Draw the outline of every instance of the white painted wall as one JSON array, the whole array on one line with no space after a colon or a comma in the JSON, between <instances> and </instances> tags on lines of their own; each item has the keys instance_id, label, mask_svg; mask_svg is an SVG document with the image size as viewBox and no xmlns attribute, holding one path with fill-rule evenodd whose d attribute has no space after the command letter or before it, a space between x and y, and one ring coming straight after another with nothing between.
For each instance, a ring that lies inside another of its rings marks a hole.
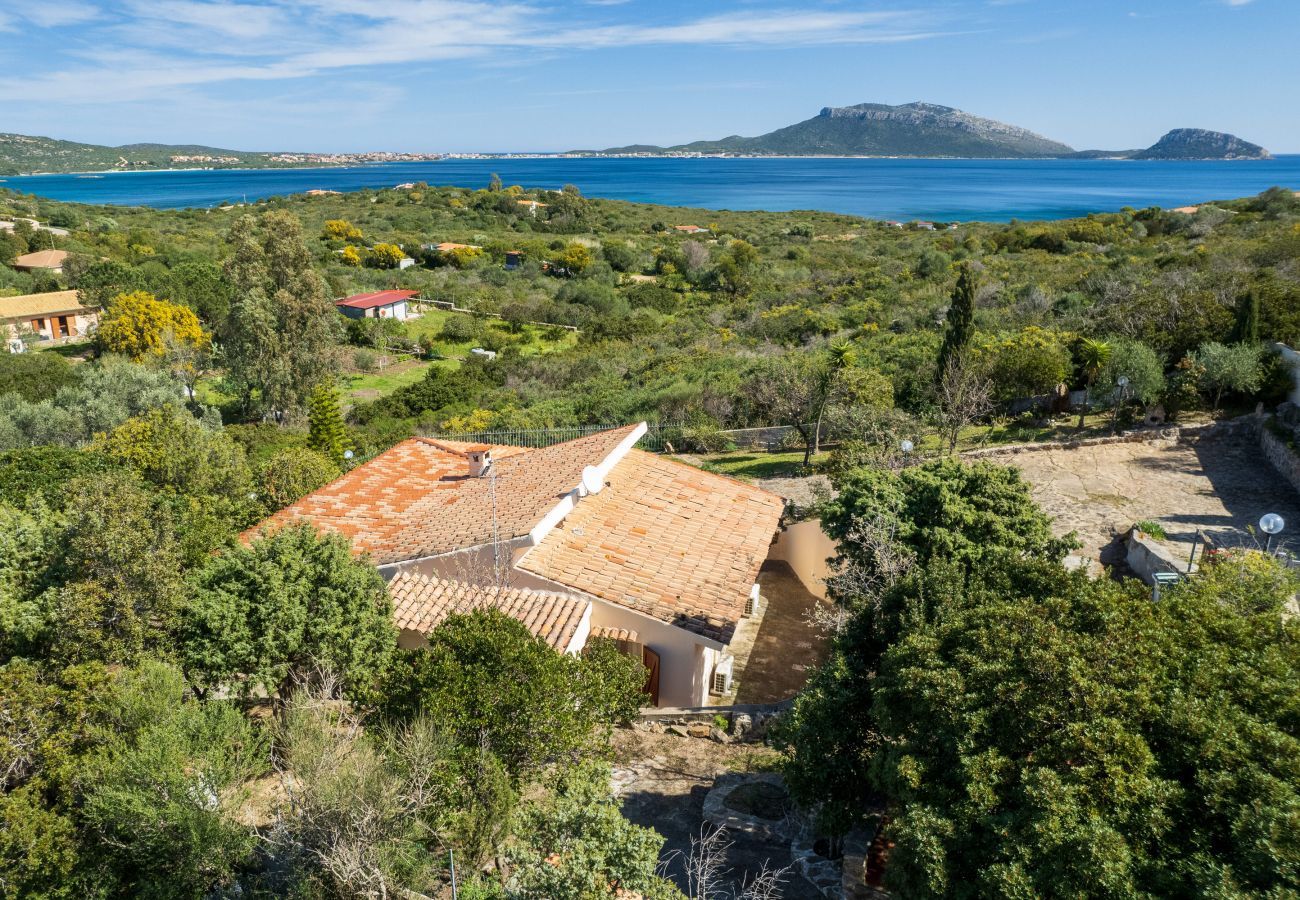
<instances>
[{"instance_id":1,"label":"white painted wall","mask_svg":"<svg viewBox=\"0 0 1300 900\"><path fill-rule=\"evenodd\" d=\"M781 532L769 552L768 559L785 561L789 564L806 588L820 599L826 599L825 579L833 573L828 561L837 553L836 543L823 531L819 520L805 520L790 525Z\"/></svg>"}]
</instances>

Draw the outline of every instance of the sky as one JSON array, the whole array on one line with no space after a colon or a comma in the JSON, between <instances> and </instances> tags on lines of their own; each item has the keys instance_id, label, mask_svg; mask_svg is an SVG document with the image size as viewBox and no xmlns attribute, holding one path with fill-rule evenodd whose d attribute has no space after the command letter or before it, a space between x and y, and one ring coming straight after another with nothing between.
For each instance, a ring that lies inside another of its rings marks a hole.
<instances>
[{"instance_id":1,"label":"sky","mask_svg":"<svg viewBox=\"0 0 1300 900\"><path fill-rule=\"evenodd\" d=\"M1300 71L1291 62L1300 25L1300 0L363 0L0 0L0 130L106 144L139 142L198 143L239 150L480 152L595 149L632 143L666 144L764 132L809 118L825 106L930 101L1025 127L1083 150L1147 147L1172 127L1200 127L1231 132L1278 152L1300 152Z\"/></svg>"}]
</instances>

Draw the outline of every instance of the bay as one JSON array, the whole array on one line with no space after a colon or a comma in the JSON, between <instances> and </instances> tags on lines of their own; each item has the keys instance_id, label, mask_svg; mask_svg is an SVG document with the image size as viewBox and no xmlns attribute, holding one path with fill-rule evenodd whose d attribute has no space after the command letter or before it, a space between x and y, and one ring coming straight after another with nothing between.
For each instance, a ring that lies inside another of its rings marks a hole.
<instances>
[{"instance_id":1,"label":"bay","mask_svg":"<svg viewBox=\"0 0 1300 900\"><path fill-rule=\"evenodd\" d=\"M166 208L209 207L319 189L348 191L414 182L477 188L486 186L492 173L498 173L506 184L555 189L574 183L588 196L706 209L773 210L815 209L883 219L956 221L1064 218L1131 207L1174 207L1255 194L1274 185L1300 189L1300 154L1261 161L988 160L811 158L715 159L665 158L519 158L463 159L312 169L117 172L100 175L37 175L0 177L0 186L64 201Z\"/></svg>"}]
</instances>

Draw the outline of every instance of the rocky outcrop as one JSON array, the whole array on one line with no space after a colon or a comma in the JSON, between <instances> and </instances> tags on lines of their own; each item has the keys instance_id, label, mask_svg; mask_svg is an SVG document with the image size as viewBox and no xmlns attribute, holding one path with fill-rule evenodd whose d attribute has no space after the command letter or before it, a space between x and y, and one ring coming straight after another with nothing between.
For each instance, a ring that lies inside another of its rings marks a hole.
<instances>
[{"instance_id":1,"label":"rocky outcrop","mask_svg":"<svg viewBox=\"0 0 1300 900\"><path fill-rule=\"evenodd\" d=\"M1133 154L1131 158L1145 160L1248 160L1271 159L1271 154L1263 147L1246 141L1231 134L1195 128L1183 128L1170 131L1155 144L1145 150Z\"/></svg>"}]
</instances>

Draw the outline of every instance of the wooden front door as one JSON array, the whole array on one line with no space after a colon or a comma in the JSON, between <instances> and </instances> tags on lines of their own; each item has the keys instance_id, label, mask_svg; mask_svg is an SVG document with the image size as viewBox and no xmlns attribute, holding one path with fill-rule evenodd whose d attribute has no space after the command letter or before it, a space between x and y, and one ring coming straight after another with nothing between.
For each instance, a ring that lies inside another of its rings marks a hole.
<instances>
[{"instance_id":1,"label":"wooden front door","mask_svg":"<svg viewBox=\"0 0 1300 900\"><path fill-rule=\"evenodd\" d=\"M660 655L647 646L643 646L643 663L647 670L647 680L643 691L650 696L652 706L658 706L660 694Z\"/></svg>"}]
</instances>

